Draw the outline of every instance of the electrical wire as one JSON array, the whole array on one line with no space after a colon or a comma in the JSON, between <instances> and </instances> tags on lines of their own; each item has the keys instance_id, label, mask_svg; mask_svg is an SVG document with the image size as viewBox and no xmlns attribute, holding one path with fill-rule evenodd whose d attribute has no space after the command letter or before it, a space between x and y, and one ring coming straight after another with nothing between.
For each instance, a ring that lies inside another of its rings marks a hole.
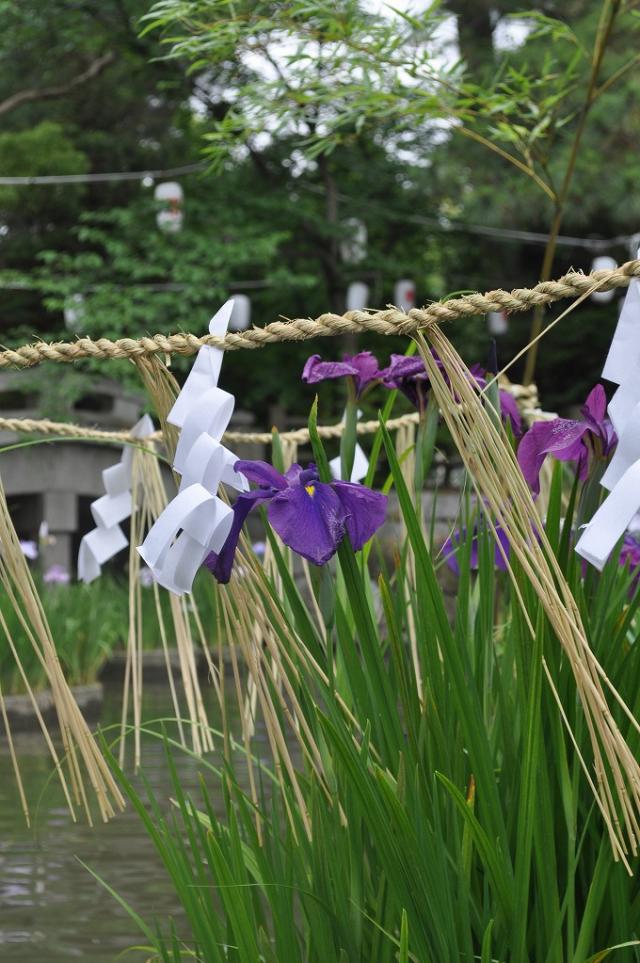
<instances>
[{"instance_id":1,"label":"electrical wire","mask_svg":"<svg viewBox=\"0 0 640 963\"><path fill-rule=\"evenodd\" d=\"M201 162L168 169L150 169L142 171L25 176L0 176L0 186L42 186L129 181L141 181L148 178L159 179L184 176L205 171L207 164ZM444 233L463 233L502 240L520 241L524 243L546 245L549 238L548 233L497 227L415 214L404 214L401 219L409 223L423 225ZM626 246L634 256L640 238L636 233L630 235L622 234L607 238L585 238L560 234L557 239L557 245L585 249L595 253L601 253L612 247ZM360 203L348 195L337 193L337 199L357 207ZM322 193L324 189L313 185L298 185L309 192ZM375 206L382 211L383 205L367 199L368 207ZM386 217L392 218L386 210Z\"/></svg>"},{"instance_id":2,"label":"electrical wire","mask_svg":"<svg viewBox=\"0 0 640 963\"><path fill-rule=\"evenodd\" d=\"M121 172L92 173L57 175L19 176L12 177L6 176L0 176L0 186L68 185L77 184L143 180L147 178L155 179L169 177L177 177L200 172L206 170L206 164L201 162L168 169Z\"/></svg>"}]
</instances>

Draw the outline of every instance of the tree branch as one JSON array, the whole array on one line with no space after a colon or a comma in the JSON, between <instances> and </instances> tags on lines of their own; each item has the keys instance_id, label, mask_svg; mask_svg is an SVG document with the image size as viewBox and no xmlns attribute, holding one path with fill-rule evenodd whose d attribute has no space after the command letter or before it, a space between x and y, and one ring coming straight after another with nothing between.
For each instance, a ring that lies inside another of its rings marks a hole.
<instances>
[{"instance_id":1,"label":"tree branch","mask_svg":"<svg viewBox=\"0 0 640 963\"><path fill-rule=\"evenodd\" d=\"M61 85L41 88L31 88L20 91L0 102L0 115L6 114L25 103L45 99L57 98L66 94L96 77L110 64L115 60L115 53L108 52L91 63L87 69L66 83Z\"/></svg>"}]
</instances>

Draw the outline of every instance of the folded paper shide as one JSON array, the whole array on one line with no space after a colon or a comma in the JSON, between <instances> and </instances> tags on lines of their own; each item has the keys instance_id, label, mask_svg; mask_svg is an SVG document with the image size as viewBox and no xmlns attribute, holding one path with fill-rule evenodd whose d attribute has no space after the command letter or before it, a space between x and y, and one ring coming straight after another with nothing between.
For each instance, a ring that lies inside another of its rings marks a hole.
<instances>
[{"instance_id":1,"label":"folded paper shide","mask_svg":"<svg viewBox=\"0 0 640 963\"><path fill-rule=\"evenodd\" d=\"M223 350L205 345L199 351L191 371L167 418L168 422L181 430L172 467L181 477L179 491L155 522L138 551L160 585L179 595L190 592L195 575L209 554L221 550L231 530L233 515L231 508L218 495L219 484L223 483L241 492L249 490L247 480L233 468L238 458L220 442L234 411L235 398L218 386L223 356ZM210 321L209 332L222 338L226 333L233 308L233 300L228 300Z\"/></svg>"},{"instance_id":2,"label":"folded paper shide","mask_svg":"<svg viewBox=\"0 0 640 963\"><path fill-rule=\"evenodd\" d=\"M618 435L618 445L601 483L610 493L585 528L576 546L576 552L600 570L618 542L632 524L640 508L640 284L635 278L630 283L603 371L603 378L619 385L608 406L609 415Z\"/></svg>"},{"instance_id":3,"label":"folded paper shide","mask_svg":"<svg viewBox=\"0 0 640 963\"><path fill-rule=\"evenodd\" d=\"M120 462L104 470L102 474L105 491L105 495L91 503L91 512L97 527L83 537L80 544L78 560L78 578L88 584L100 575L102 565L128 545L127 537L119 524L130 517L132 508L131 486L132 478L133 448L125 445ZM154 426L150 416L144 415L131 430L132 437L142 439L153 433Z\"/></svg>"}]
</instances>

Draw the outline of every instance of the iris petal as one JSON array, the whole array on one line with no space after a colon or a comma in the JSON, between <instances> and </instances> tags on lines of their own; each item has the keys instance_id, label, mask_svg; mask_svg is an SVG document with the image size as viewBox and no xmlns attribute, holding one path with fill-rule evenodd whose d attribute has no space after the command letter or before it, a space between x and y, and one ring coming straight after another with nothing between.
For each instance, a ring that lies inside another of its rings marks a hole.
<instances>
[{"instance_id":1,"label":"iris petal","mask_svg":"<svg viewBox=\"0 0 640 963\"><path fill-rule=\"evenodd\" d=\"M285 544L303 557L317 565L325 564L335 553L345 531L344 510L340 499L329 484L316 482L306 487L300 484L293 484L284 491L277 493L271 502L268 514L269 522Z\"/></svg>"},{"instance_id":2,"label":"iris petal","mask_svg":"<svg viewBox=\"0 0 640 963\"><path fill-rule=\"evenodd\" d=\"M302 380L309 384L313 384L325 380L333 379L346 376L351 376L355 377L359 374L356 366L348 361L335 361L325 362L321 360L321 356L316 354L311 356L305 364L302 374Z\"/></svg>"},{"instance_id":3,"label":"iris petal","mask_svg":"<svg viewBox=\"0 0 640 963\"><path fill-rule=\"evenodd\" d=\"M334 482L331 486L341 502L345 517L345 527L354 550L359 551L384 522L388 498L385 495L374 491L362 485L345 482Z\"/></svg>"},{"instance_id":4,"label":"iris petal","mask_svg":"<svg viewBox=\"0 0 640 963\"><path fill-rule=\"evenodd\" d=\"M408 357L404 355L392 354L390 357L390 364L383 372L384 383L390 387L399 388L398 382L404 379L419 377L423 379L427 378L427 372L423 359L418 356L414 356Z\"/></svg>"},{"instance_id":5,"label":"iris petal","mask_svg":"<svg viewBox=\"0 0 640 963\"><path fill-rule=\"evenodd\" d=\"M551 454L560 461L576 460L581 462L586 453L583 436L591 430L586 422L558 418L551 421L536 422L524 436L518 448L518 461L526 480L535 495L540 492L539 476L542 465L547 454Z\"/></svg>"},{"instance_id":6,"label":"iris petal","mask_svg":"<svg viewBox=\"0 0 640 963\"><path fill-rule=\"evenodd\" d=\"M357 369L358 373L356 379L356 391L359 396L366 386L381 376L381 372L378 366L377 359L370 351L364 351L348 358L348 361Z\"/></svg>"},{"instance_id":7,"label":"iris petal","mask_svg":"<svg viewBox=\"0 0 640 963\"><path fill-rule=\"evenodd\" d=\"M325 380L349 376L355 379L356 392L358 396L368 384L381 376L375 356L370 351L364 351L352 356L345 355L342 361L334 361L324 362L318 354L312 355L305 364L302 374L302 380L310 385Z\"/></svg>"},{"instance_id":8,"label":"iris petal","mask_svg":"<svg viewBox=\"0 0 640 963\"><path fill-rule=\"evenodd\" d=\"M271 465L263 461L238 460L234 465L235 471L243 473L248 480L265 487L280 489L284 489L287 484L286 478Z\"/></svg>"},{"instance_id":9,"label":"iris petal","mask_svg":"<svg viewBox=\"0 0 640 963\"><path fill-rule=\"evenodd\" d=\"M581 411L584 418L589 419L597 425L600 426L605 417L607 405L606 394L604 388L601 384L597 384L589 394Z\"/></svg>"},{"instance_id":10,"label":"iris petal","mask_svg":"<svg viewBox=\"0 0 640 963\"><path fill-rule=\"evenodd\" d=\"M210 570L218 582L225 584L229 582L238 543L243 524L249 513L256 503L273 498L273 493L258 489L240 494L232 507L234 515L232 526L225 542L219 554L211 552L204 561L204 565Z\"/></svg>"},{"instance_id":11,"label":"iris petal","mask_svg":"<svg viewBox=\"0 0 640 963\"><path fill-rule=\"evenodd\" d=\"M513 395L502 388L499 393L501 416L504 421L510 420L513 432L515 436L520 436L522 429L522 423L520 414L517 403Z\"/></svg>"}]
</instances>

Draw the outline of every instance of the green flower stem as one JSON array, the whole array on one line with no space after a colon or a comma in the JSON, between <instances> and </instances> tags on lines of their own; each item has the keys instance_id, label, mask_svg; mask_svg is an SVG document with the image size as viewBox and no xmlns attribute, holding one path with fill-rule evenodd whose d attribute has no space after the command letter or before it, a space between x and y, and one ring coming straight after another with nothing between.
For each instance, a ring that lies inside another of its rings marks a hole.
<instances>
[{"instance_id":1,"label":"green flower stem","mask_svg":"<svg viewBox=\"0 0 640 963\"><path fill-rule=\"evenodd\" d=\"M348 396L345 411L345 429L340 440L340 454L342 479L350 482L352 473L355 455L355 449L357 442L357 430L358 412L354 381L349 377L348 382Z\"/></svg>"}]
</instances>

